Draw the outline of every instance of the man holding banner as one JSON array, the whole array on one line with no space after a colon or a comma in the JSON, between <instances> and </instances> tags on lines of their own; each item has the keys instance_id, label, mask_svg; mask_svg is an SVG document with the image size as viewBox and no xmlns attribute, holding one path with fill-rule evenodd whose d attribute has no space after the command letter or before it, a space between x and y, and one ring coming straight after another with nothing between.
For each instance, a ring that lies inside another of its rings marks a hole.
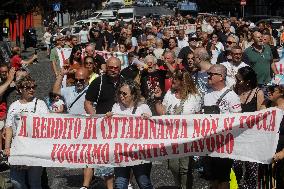
<instances>
[{"instance_id":1,"label":"man holding banner","mask_svg":"<svg viewBox=\"0 0 284 189\"><path fill-rule=\"evenodd\" d=\"M207 71L208 75L208 84L212 87L213 91L205 94L204 99L204 105L203 109L205 114L217 114L234 113L241 112L241 103L239 98L237 94L233 91L228 88L225 83L226 79L226 75L227 71L225 66L221 65L214 65ZM208 172L207 173L211 182L212 189L229 189L230 174L233 163L233 159L214 157L209 157L206 166Z\"/></svg>"},{"instance_id":2,"label":"man holding banner","mask_svg":"<svg viewBox=\"0 0 284 189\"><path fill-rule=\"evenodd\" d=\"M115 102L115 91L117 86L118 86L120 78L120 73L121 63L119 59L114 57L107 59L106 68L106 74L99 77L92 82L87 91L84 104L86 112L87 113L91 115L100 114L105 114L110 111L111 111L112 107ZM90 184L93 176L93 169L91 168L85 168L84 171L84 178L83 185L82 189L89 187Z\"/></svg>"}]
</instances>

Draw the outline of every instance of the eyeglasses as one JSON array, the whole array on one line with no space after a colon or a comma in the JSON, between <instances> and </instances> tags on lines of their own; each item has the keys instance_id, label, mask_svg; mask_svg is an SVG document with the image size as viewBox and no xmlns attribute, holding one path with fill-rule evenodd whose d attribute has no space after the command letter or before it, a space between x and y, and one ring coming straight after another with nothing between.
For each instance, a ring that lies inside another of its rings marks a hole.
<instances>
[{"instance_id":1,"label":"eyeglasses","mask_svg":"<svg viewBox=\"0 0 284 189\"><path fill-rule=\"evenodd\" d=\"M74 79L75 83L84 83L85 81L85 79L75 79L75 81Z\"/></svg>"},{"instance_id":2,"label":"eyeglasses","mask_svg":"<svg viewBox=\"0 0 284 189\"><path fill-rule=\"evenodd\" d=\"M223 76L221 75L223 74L211 72L207 72L208 76L211 77L215 75Z\"/></svg>"},{"instance_id":3,"label":"eyeglasses","mask_svg":"<svg viewBox=\"0 0 284 189\"><path fill-rule=\"evenodd\" d=\"M119 67L117 66L107 66L107 69L112 70L119 70Z\"/></svg>"},{"instance_id":4,"label":"eyeglasses","mask_svg":"<svg viewBox=\"0 0 284 189\"><path fill-rule=\"evenodd\" d=\"M127 97L129 95L127 93L123 91L119 91L118 94L124 96L122 97Z\"/></svg>"},{"instance_id":5,"label":"eyeglasses","mask_svg":"<svg viewBox=\"0 0 284 189\"><path fill-rule=\"evenodd\" d=\"M230 45L236 42L230 41L226 41L226 43Z\"/></svg>"},{"instance_id":6,"label":"eyeglasses","mask_svg":"<svg viewBox=\"0 0 284 189\"><path fill-rule=\"evenodd\" d=\"M24 86L23 88L26 90L31 90L31 89L35 90L36 86L36 85L32 86Z\"/></svg>"}]
</instances>

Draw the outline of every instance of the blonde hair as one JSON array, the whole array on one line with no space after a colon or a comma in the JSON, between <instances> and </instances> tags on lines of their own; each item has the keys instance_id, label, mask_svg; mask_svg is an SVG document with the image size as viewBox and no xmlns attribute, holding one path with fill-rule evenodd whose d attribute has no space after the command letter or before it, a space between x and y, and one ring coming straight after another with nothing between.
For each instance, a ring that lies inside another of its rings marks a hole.
<instances>
[{"instance_id":1,"label":"blonde hair","mask_svg":"<svg viewBox=\"0 0 284 189\"><path fill-rule=\"evenodd\" d=\"M181 92L181 99L185 99L188 98L189 95L195 95L199 94L198 90L194 82L194 81L191 76L190 73L185 70L176 70L173 74L172 78L176 78L182 81Z\"/></svg>"}]
</instances>

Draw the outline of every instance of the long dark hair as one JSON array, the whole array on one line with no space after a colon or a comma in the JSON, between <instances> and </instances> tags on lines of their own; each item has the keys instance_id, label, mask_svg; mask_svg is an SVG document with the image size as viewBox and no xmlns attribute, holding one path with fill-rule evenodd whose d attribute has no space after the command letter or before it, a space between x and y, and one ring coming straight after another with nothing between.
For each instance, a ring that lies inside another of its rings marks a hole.
<instances>
[{"instance_id":1,"label":"long dark hair","mask_svg":"<svg viewBox=\"0 0 284 189\"><path fill-rule=\"evenodd\" d=\"M74 54L78 51L81 51L82 54L82 49L80 45L77 45L73 47L71 53L69 60L69 64L72 65L75 57L74 58ZM81 58L77 60L75 61L78 61L81 65L82 61Z\"/></svg>"},{"instance_id":2,"label":"long dark hair","mask_svg":"<svg viewBox=\"0 0 284 189\"><path fill-rule=\"evenodd\" d=\"M240 68L238 71L238 75L240 75L243 82L242 84L238 83L240 81L237 81L236 85L235 90L237 94L240 94L240 92L243 92L251 90L257 87L258 84L257 79L257 75L255 71L250 67L248 66L247 66Z\"/></svg>"}]
</instances>

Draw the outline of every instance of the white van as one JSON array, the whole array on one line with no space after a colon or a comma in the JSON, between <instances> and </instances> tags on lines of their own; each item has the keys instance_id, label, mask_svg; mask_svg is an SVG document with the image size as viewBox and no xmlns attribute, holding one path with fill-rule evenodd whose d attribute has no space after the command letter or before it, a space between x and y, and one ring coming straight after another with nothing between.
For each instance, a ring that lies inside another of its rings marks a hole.
<instances>
[{"instance_id":1,"label":"white van","mask_svg":"<svg viewBox=\"0 0 284 189\"><path fill-rule=\"evenodd\" d=\"M134 21L134 20L136 13L135 9L133 8L122 8L124 9L119 9L118 12L117 16L119 20L122 17L125 22L127 22Z\"/></svg>"}]
</instances>

